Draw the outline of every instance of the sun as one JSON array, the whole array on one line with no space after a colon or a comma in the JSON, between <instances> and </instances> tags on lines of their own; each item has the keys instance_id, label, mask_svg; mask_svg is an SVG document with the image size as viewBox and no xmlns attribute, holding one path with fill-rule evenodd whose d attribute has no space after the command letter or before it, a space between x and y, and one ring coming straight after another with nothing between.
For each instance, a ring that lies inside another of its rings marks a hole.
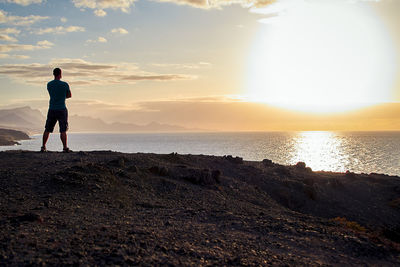
<instances>
[{"instance_id":1,"label":"sun","mask_svg":"<svg viewBox=\"0 0 400 267\"><path fill-rule=\"evenodd\" d=\"M262 102L290 109L312 112L331 112L346 111L375 103L392 101L394 97L392 91L396 67L394 46L384 25L379 19L370 6L345 3L345 1L310 1L289 9L283 14L273 19L271 23L261 24L253 45L249 59L246 89L246 95L250 101Z\"/></svg>"}]
</instances>

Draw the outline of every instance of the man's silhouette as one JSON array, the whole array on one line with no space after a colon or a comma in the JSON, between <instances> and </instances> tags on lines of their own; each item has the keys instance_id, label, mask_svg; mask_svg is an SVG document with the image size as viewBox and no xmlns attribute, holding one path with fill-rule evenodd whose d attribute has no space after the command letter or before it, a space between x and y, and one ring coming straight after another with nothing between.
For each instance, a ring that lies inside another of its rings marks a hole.
<instances>
[{"instance_id":1,"label":"man's silhouette","mask_svg":"<svg viewBox=\"0 0 400 267\"><path fill-rule=\"evenodd\" d=\"M67 135L66 133L68 129L68 111L65 104L65 100L72 97L71 92L68 83L61 81L62 76L62 72L60 68L56 68L53 70L54 80L47 83L47 89L50 96L49 106L45 128L43 135L43 141L41 149L41 153L46 151L46 144L50 134L53 132L55 125L58 120L59 126L60 137L63 144L63 152L72 152L67 146Z\"/></svg>"}]
</instances>

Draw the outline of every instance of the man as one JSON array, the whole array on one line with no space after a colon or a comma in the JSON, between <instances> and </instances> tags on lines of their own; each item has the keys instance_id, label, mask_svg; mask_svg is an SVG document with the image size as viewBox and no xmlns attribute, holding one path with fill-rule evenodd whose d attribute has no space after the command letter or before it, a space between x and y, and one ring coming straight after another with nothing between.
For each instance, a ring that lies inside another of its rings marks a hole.
<instances>
[{"instance_id":1,"label":"man","mask_svg":"<svg viewBox=\"0 0 400 267\"><path fill-rule=\"evenodd\" d=\"M45 128L43 135L42 143L41 152L46 152L46 144L50 134L53 132L55 125L58 120L59 126L60 138L62 142L63 146L63 152L72 152L67 145L67 135L66 133L68 129L68 111L65 104L65 100L72 97L71 92L68 83L61 81L62 76L62 72L60 68L56 68L53 70L54 80L47 83L47 89L50 96L49 106Z\"/></svg>"}]
</instances>

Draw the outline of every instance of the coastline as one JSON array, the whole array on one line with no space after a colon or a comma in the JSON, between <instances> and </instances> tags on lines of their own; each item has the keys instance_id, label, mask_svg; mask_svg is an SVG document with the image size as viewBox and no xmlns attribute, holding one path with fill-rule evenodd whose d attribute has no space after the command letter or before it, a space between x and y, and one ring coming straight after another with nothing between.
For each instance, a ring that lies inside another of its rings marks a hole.
<instances>
[{"instance_id":1,"label":"coastline","mask_svg":"<svg viewBox=\"0 0 400 267\"><path fill-rule=\"evenodd\" d=\"M28 134L24 132L16 130L0 128L0 146L6 146L15 145L19 145L18 141L23 140L29 140L30 138Z\"/></svg>"},{"instance_id":2,"label":"coastline","mask_svg":"<svg viewBox=\"0 0 400 267\"><path fill-rule=\"evenodd\" d=\"M76 133L68 133L69 147L74 151L109 150L125 153L134 153L138 152L167 154L174 152L182 154L214 155L218 156L229 155L239 156L251 161L257 161L267 158L281 164L288 165L303 161L314 170L321 170L337 172L344 172L349 171L357 173L383 173L391 175L400 175L400 166L397 161L400 156L400 133L379 133L371 132L339 134L328 132L274 133L268 132L264 133L191 133L156 133L150 134L136 133L132 134ZM32 136L30 140L20 142L22 146L0 146L0 151L11 150L23 150L38 151L41 146L41 134ZM54 133L50 137L47 148L51 151L60 151L61 147L58 134Z\"/></svg>"},{"instance_id":3,"label":"coastline","mask_svg":"<svg viewBox=\"0 0 400 267\"><path fill-rule=\"evenodd\" d=\"M130 154L104 151L78 152L67 154L53 152L45 153L22 151L0 152L0 171L1 235L0 258L3 263L12 265L32 264L147 265L264 265L269 264L286 265L399 265L400 237L400 177L387 175L321 172L314 172L302 163L292 166L283 166L269 161L244 161L239 157L171 154Z\"/></svg>"}]
</instances>

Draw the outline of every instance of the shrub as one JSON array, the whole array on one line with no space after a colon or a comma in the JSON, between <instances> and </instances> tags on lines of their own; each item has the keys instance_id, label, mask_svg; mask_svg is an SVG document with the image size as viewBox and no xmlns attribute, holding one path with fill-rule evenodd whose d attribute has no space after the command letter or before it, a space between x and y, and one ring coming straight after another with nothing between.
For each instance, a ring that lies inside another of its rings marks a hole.
<instances>
[{"instance_id":1,"label":"shrub","mask_svg":"<svg viewBox=\"0 0 400 267\"><path fill-rule=\"evenodd\" d=\"M362 226L356 222L352 221L348 221L346 218L342 217L337 217L333 219L333 221L339 223L352 230L360 232L366 232L366 228Z\"/></svg>"}]
</instances>

